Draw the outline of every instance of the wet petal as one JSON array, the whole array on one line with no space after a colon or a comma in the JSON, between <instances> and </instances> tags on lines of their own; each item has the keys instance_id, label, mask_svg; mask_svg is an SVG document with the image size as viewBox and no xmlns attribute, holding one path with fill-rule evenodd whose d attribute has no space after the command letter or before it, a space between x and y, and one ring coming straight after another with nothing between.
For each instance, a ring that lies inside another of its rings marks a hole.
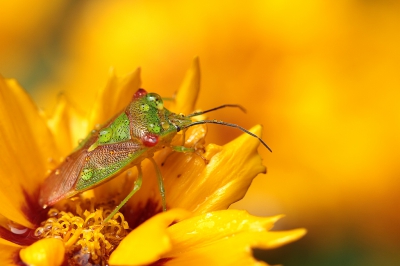
<instances>
[{"instance_id":1,"label":"wet petal","mask_svg":"<svg viewBox=\"0 0 400 266\"><path fill-rule=\"evenodd\" d=\"M289 231L273 232L268 231L281 216L267 217L257 217L250 215L245 211L228 210L209 213L184 220L168 228L174 247L172 251L165 255L165 258L170 258L166 264L169 265L185 265L189 263L193 265L259 265L261 264L252 257L252 248L263 248L265 249L274 248L293 241L299 238L305 234L305 230L299 229ZM261 265L267 265L262 262Z\"/></svg>"},{"instance_id":2,"label":"wet petal","mask_svg":"<svg viewBox=\"0 0 400 266\"><path fill-rule=\"evenodd\" d=\"M110 76L107 84L104 88L99 91L90 115L88 129L91 130L98 124L102 124L106 122L128 105L137 89L139 88L141 83L140 76L140 69L138 69L132 73L126 76L121 78L116 76L114 69L112 68L110 71ZM90 108L93 101L92 101L87 102Z\"/></svg>"},{"instance_id":3,"label":"wet petal","mask_svg":"<svg viewBox=\"0 0 400 266\"><path fill-rule=\"evenodd\" d=\"M24 207L26 203L25 192L31 196L37 190L39 185L44 178L48 169L48 158L54 158L57 153L52 136L43 118L36 107L23 89L13 80L6 80L0 77L0 149L3 153L0 159L0 174L3 178L0 179L0 199L2 206L1 214L10 219L20 224L31 227L32 225L21 211Z\"/></svg>"},{"instance_id":4,"label":"wet petal","mask_svg":"<svg viewBox=\"0 0 400 266\"><path fill-rule=\"evenodd\" d=\"M156 215L135 229L122 241L118 247L112 254L109 261L111 265L143 265L157 261L160 257L171 249L171 244L170 237L166 229L172 222L183 219L189 215L187 211L179 209L175 209Z\"/></svg>"}]
</instances>

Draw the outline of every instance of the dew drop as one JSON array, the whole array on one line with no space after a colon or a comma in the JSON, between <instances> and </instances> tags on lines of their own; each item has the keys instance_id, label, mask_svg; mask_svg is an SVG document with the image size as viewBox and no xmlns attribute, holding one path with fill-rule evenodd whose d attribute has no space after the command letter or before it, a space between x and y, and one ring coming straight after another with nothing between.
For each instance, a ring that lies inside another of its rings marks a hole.
<instances>
[{"instance_id":1,"label":"dew drop","mask_svg":"<svg viewBox=\"0 0 400 266\"><path fill-rule=\"evenodd\" d=\"M166 130L171 126L166 122L161 122L161 125L164 130Z\"/></svg>"},{"instance_id":2,"label":"dew drop","mask_svg":"<svg viewBox=\"0 0 400 266\"><path fill-rule=\"evenodd\" d=\"M49 217L53 217L57 216L59 212L58 211L57 209L53 208L49 210L48 215Z\"/></svg>"},{"instance_id":3,"label":"dew drop","mask_svg":"<svg viewBox=\"0 0 400 266\"><path fill-rule=\"evenodd\" d=\"M43 226L44 230L45 232L46 230L46 232L50 230L52 228L52 224L46 223L44 227Z\"/></svg>"},{"instance_id":4,"label":"dew drop","mask_svg":"<svg viewBox=\"0 0 400 266\"><path fill-rule=\"evenodd\" d=\"M49 218L45 221L48 223L56 223L57 221L57 219L53 217Z\"/></svg>"},{"instance_id":5,"label":"dew drop","mask_svg":"<svg viewBox=\"0 0 400 266\"><path fill-rule=\"evenodd\" d=\"M59 175L61 172L58 168L55 172L55 175Z\"/></svg>"},{"instance_id":6,"label":"dew drop","mask_svg":"<svg viewBox=\"0 0 400 266\"><path fill-rule=\"evenodd\" d=\"M34 235L37 237L41 236L44 232L44 228L43 227L39 227L35 230Z\"/></svg>"},{"instance_id":7,"label":"dew drop","mask_svg":"<svg viewBox=\"0 0 400 266\"><path fill-rule=\"evenodd\" d=\"M21 235L27 232L28 228L22 226L17 224L11 223L8 224L8 225L10 229L11 232L18 235Z\"/></svg>"}]
</instances>

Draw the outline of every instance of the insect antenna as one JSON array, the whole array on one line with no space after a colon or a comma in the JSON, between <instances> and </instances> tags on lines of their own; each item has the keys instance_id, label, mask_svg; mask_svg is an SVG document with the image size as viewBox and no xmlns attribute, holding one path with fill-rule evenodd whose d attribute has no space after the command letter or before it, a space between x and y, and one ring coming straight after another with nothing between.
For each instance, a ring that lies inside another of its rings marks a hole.
<instances>
[{"instance_id":1,"label":"insect antenna","mask_svg":"<svg viewBox=\"0 0 400 266\"><path fill-rule=\"evenodd\" d=\"M226 104L216 107L203 111L194 112L194 113L188 115L187 117L192 117L204 114L205 113L211 112L216 110L228 107L231 107L238 108L245 113L247 113L246 112L245 108L240 105L236 104Z\"/></svg>"},{"instance_id":2,"label":"insect antenna","mask_svg":"<svg viewBox=\"0 0 400 266\"><path fill-rule=\"evenodd\" d=\"M272 152L271 148L259 137L253 133L240 126L236 124L228 123L223 121L215 120L203 120L199 121L196 121L189 124L182 129L188 128L195 125L206 124L217 124L231 127L236 128L246 133L251 136L256 138L271 152ZM219 107L217 107L209 110L213 110L222 108L225 106L221 106ZM235 107L238 105L234 105ZM227 105L230 106L232 105ZM205 112L200 112L203 113Z\"/></svg>"}]
</instances>

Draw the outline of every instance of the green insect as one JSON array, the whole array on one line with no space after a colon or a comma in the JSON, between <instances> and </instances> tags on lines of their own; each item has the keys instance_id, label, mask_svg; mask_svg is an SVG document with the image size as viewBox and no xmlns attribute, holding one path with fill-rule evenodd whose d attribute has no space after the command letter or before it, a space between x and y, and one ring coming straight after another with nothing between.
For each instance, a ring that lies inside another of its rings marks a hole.
<instances>
[{"instance_id":1,"label":"green insect","mask_svg":"<svg viewBox=\"0 0 400 266\"><path fill-rule=\"evenodd\" d=\"M165 192L162 177L153 158L154 153L166 146L170 146L173 150L183 152L191 152L195 149L179 146L172 146L171 141L178 132L198 124L213 123L237 128L258 139L267 149L271 150L263 140L254 134L237 125L215 120L192 121L191 117L196 116L225 107L241 107L237 105L224 105L201 112L196 112L187 116L171 112L164 107L162 98L156 93L148 93L143 89L139 89L134 95L132 100L126 108L100 129L92 132L79 146L76 150L63 161L60 166L51 172L41 187L39 199L39 204L44 208L53 205L59 201L95 187L111 179L129 168L136 166L138 170L138 177L132 190L126 197L104 221L108 221L129 199L134 194L140 189L142 182L142 175L141 162L145 159L150 159L157 170L157 175L163 210L166 210Z\"/></svg>"}]
</instances>

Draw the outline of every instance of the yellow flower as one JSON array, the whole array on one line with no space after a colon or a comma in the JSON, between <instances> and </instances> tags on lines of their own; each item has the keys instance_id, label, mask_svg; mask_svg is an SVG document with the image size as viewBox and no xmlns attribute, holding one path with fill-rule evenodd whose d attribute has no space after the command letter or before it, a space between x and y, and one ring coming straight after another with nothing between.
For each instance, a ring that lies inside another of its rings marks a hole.
<instances>
[{"instance_id":1,"label":"yellow flower","mask_svg":"<svg viewBox=\"0 0 400 266\"><path fill-rule=\"evenodd\" d=\"M205 125L189 128L185 134L186 145L196 147L198 154L171 153L170 149L163 149L154 156L159 165L164 179L168 211L162 212L154 166L145 159L143 163L144 178L142 187L110 221L103 223L104 219L131 189L137 177L130 169L103 185L72 198L60 202L51 208L44 210L38 205L38 191L49 169L53 169L73 148L83 133L108 120L129 102L133 94L140 85L139 70L124 78L116 78L113 72L108 85L100 92L92 110L85 118L62 96L53 117L48 118L36 108L32 101L15 81L0 78L0 146L2 153L0 157L0 199L2 203L0 214L0 260L7 265L15 265L23 262L29 265L47 265L99 263L107 261L112 265L143 265L152 264L181 265L198 265L206 263L213 265L267 265L254 260L251 248L274 248L300 238L305 233L304 229L279 232L269 232L280 216L264 218L253 216L244 211L226 209L234 202L242 198L254 177L266 171L257 152L259 141L248 134L244 134L226 145L205 144L204 138L207 130ZM168 108L173 111L189 113L193 110L199 89L199 66L196 58L175 99ZM256 126L250 130L256 136L261 136L261 126ZM184 135L177 135L173 142L182 143Z\"/></svg>"}]
</instances>

